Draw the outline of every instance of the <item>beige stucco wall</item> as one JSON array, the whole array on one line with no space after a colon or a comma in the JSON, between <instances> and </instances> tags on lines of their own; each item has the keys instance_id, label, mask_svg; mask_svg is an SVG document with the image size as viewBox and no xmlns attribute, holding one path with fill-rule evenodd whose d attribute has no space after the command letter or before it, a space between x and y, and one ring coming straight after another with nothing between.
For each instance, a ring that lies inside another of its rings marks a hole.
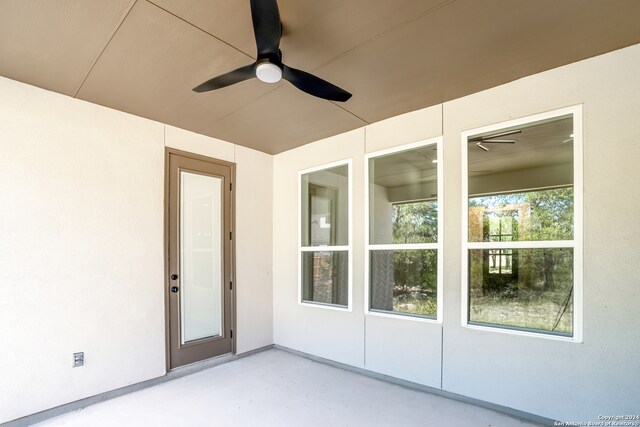
<instances>
[{"instance_id":1,"label":"beige stucco wall","mask_svg":"<svg viewBox=\"0 0 640 427\"><path fill-rule=\"evenodd\" d=\"M640 208L637 188L640 181L640 119L640 44L636 46L535 75L440 105L397 117L277 155L274 161L274 270L274 335L275 343L348 364L553 419L575 421L598 421L597 415L637 413L636 389L640 374L640 318L637 313L640 302L640 224L635 218ZM584 139L584 341L580 343L470 329L461 326L462 255L461 131L575 105L583 105ZM442 325L365 315L363 298L366 279L364 268L364 193L363 154L440 135L444 137L444 262L444 315ZM345 313L298 305L297 300L297 215L296 170L351 157L354 165L353 311Z\"/></svg>"},{"instance_id":2,"label":"beige stucco wall","mask_svg":"<svg viewBox=\"0 0 640 427\"><path fill-rule=\"evenodd\" d=\"M271 231L272 223L272 156L2 78L0 82L0 265L0 423L69 402L163 375L165 371L164 271L163 254L164 145L237 163L236 193L237 349L240 353L272 343ZM85 367L72 369L72 352L85 351Z\"/></svg>"}]
</instances>

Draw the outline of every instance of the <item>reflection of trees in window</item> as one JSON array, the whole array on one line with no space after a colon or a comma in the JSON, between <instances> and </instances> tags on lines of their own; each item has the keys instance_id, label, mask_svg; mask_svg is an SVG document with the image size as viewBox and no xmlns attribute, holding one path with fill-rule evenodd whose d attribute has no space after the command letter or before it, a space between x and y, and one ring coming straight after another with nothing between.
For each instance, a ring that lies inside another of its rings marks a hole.
<instances>
[{"instance_id":1,"label":"reflection of trees in window","mask_svg":"<svg viewBox=\"0 0 640 427\"><path fill-rule=\"evenodd\" d=\"M392 206L393 240L393 244L421 243L432 242L437 242L437 201L419 201L417 202L395 203Z\"/></svg>"},{"instance_id":2,"label":"reflection of trees in window","mask_svg":"<svg viewBox=\"0 0 640 427\"><path fill-rule=\"evenodd\" d=\"M420 248L422 249L404 249L371 251L371 308L380 310L436 317L437 286L437 250ZM393 244L420 244L437 242L437 201L421 201L396 203L392 204L392 222Z\"/></svg>"},{"instance_id":3,"label":"reflection of trees in window","mask_svg":"<svg viewBox=\"0 0 640 427\"><path fill-rule=\"evenodd\" d=\"M515 265L519 265L519 273L516 280L507 283L501 288L488 289L487 287L471 293L470 320L476 322L529 328L570 334L572 330L573 248L528 248L526 249L513 249ZM470 249L470 270L476 272L483 269L483 261L489 249ZM547 289L548 283L544 267L544 259L550 252L554 258L555 263L551 271L555 284L553 289ZM479 276L475 273L471 280L477 281ZM482 287L482 281L478 282Z\"/></svg>"},{"instance_id":4,"label":"reflection of trees in window","mask_svg":"<svg viewBox=\"0 0 640 427\"><path fill-rule=\"evenodd\" d=\"M405 312L414 312L425 315L435 316L437 284L437 250L397 250L393 252L394 275L394 311Z\"/></svg>"},{"instance_id":5,"label":"reflection of trees in window","mask_svg":"<svg viewBox=\"0 0 640 427\"><path fill-rule=\"evenodd\" d=\"M498 242L517 240L517 210L510 210L504 209L499 211L492 211L488 212L484 219L484 232L487 236L485 241ZM513 275L513 254L511 249L497 249L489 251L488 274Z\"/></svg>"},{"instance_id":6,"label":"reflection of trees in window","mask_svg":"<svg viewBox=\"0 0 640 427\"><path fill-rule=\"evenodd\" d=\"M469 259L471 309L470 320L479 322L518 326L571 334L572 330L573 252L571 248L545 248L507 249L498 248L470 250ZM494 242L560 240L573 240L573 187L565 187L516 193L474 197L469 199L469 240L477 242Z\"/></svg>"},{"instance_id":7,"label":"reflection of trees in window","mask_svg":"<svg viewBox=\"0 0 640 427\"><path fill-rule=\"evenodd\" d=\"M438 168L438 153L440 141L432 141L399 148L368 156L368 236L366 249L368 253L368 311L383 312L415 316L437 318L439 312L438 303L438 291L442 278L438 275L439 263L438 252L440 248L438 229L438 196L442 191Z\"/></svg>"},{"instance_id":8,"label":"reflection of trees in window","mask_svg":"<svg viewBox=\"0 0 640 427\"><path fill-rule=\"evenodd\" d=\"M423 249L399 249L395 250L371 250L371 276L372 290L370 302L373 309L430 316L436 316L437 284L437 250Z\"/></svg>"},{"instance_id":9,"label":"reflection of trees in window","mask_svg":"<svg viewBox=\"0 0 640 427\"><path fill-rule=\"evenodd\" d=\"M511 249L499 249L495 250L489 250L489 259L488 266L489 274L508 275L513 274L513 253Z\"/></svg>"},{"instance_id":10,"label":"reflection of trees in window","mask_svg":"<svg viewBox=\"0 0 640 427\"><path fill-rule=\"evenodd\" d=\"M397 250L387 252L392 256L393 270L393 311L432 316L436 316L437 272L437 250ZM392 208L393 244L406 244L432 242L437 242L437 201L418 201L414 202L393 203Z\"/></svg>"},{"instance_id":11,"label":"reflection of trees in window","mask_svg":"<svg viewBox=\"0 0 640 427\"><path fill-rule=\"evenodd\" d=\"M469 241L499 242L510 241L569 240L573 238L573 187L567 187L507 194L499 194L469 198ZM507 295L514 295L523 287L529 288L532 277L531 269L541 272L545 291L554 289L558 270L555 265L559 262L556 250L545 249L542 259L518 259L518 251L511 249L491 249L483 252L482 291L503 292ZM475 286L480 282L475 271Z\"/></svg>"},{"instance_id":12,"label":"reflection of trees in window","mask_svg":"<svg viewBox=\"0 0 640 427\"><path fill-rule=\"evenodd\" d=\"M510 215L516 223L515 232L516 236L512 237L511 241L573 240L573 187L528 191L525 192L474 197L469 198L469 237L470 241L507 241L505 240L490 240L491 234L487 225L485 228L484 217L488 213L498 216L505 217L507 212L512 211ZM503 227L509 227L505 223Z\"/></svg>"}]
</instances>

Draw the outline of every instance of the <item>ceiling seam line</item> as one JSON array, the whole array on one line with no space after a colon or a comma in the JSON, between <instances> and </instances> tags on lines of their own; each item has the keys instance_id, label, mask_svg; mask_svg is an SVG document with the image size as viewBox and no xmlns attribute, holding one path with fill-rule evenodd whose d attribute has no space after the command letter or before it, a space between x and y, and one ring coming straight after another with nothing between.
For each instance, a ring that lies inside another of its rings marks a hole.
<instances>
[{"instance_id":1,"label":"ceiling seam line","mask_svg":"<svg viewBox=\"0 0 640 427\"><path fill-rule=\"evenodd\" d=\"M95 66L104 53L107 48L111 42L113 38L129 15L135 4L137 4L138 0L134 0L113 32L109 37L106 43L100 52L90 66L88 71L80 83L78 87L74 93L73 98L76 98L81 89L84 85L89 76L92 72Z\"/></svg>"},{"instance_id":2,"label":"ceiling seam line","mask_svg":"<svg viewBox=\"0 0 640 427\"><path fill-rule=\"evenodd\" d=\"M178 19L192 27L197 29L224 44L245 55L255 62L256 58L249 54L216 36L201 28L181 17L162 7L155 3L151 0L144 0L148 3L152 5L170 15Z\"/></svg>"},{"instance_id":3,"label":"ceiling seam line","mask_svg":"<svg viewBox=\"0 0 640 427\"><path fill-rule=\"evenodd\" d=\"M317 71L322 68L334 62L356 50L372 42L377 39L406 25L431 13L436 11L452 3L457 0L448 0L444 2L437 5L432 8L417 15L382 32L361 43L338 55L321 65L311 70L312 71Z\"/></svg>"},{"instance_id":4,"label":"ceiling seam line","mask_svg":"<svg viewBox=\"0 0 640 427\"><path fill-rule=\"evenodd\" d=\"M283 84L253 99L245 104L214 121L211 125L203 130L203 132L213 127L228 117L242 110L255 101L260 99L281 89L287 85ZM341 106L332 101L328 101L332 104L346 112L366 124L365 126L371 123Z\"/></svg>"},{"instance_id":5,"label":"ceiling seam line","mask_svg":"<svg viewBox=\"0 0 640 427\"><path fill-rule=\"evenodd\" d=\"M332 104L341 109L349 114L365 123L365 125L371 124L368 121L360 117L354 113L342 106L336 103L337 102L330 101Z\"/></svg>"},{"instance_id":6,"label":"ceiling seam line","mask_svg":"<svg viewBox=\"0 0 640 427\"><path fill-rule=\"evenodd\" d=\"M284 84L281 85L257 97L252 99L244 104L238 108L228 113L217 119L208 127L203 130L204 131L209 128L214 126L226 118L240 111L248 106L254 102L276 91L285 86Z\"/></svg>"},{"instance_id":7,"label":"ceiling seam line","mask_svg":"<svg viewBox=\"0 0 640 427\"><path fill-rule=\"evenodd\" d=\"M417 15L378 34L362 43L346 51L323 64L311 70L316 71L378 38L403 26L433 12L454 2L456 0L447 0ZM256 60L252 56L201 28L160 6L155 3L151 0L144 0L148 3L186 23L192 27L197 29L241 53L246 55L250 58ZM283 85L269 91L214 121L207 129L211 128L228 117L247 107L251 103L280 89ZM350 115L368 125L372 123L332 101L330 102Z\"/></svg>"}]
</instances>

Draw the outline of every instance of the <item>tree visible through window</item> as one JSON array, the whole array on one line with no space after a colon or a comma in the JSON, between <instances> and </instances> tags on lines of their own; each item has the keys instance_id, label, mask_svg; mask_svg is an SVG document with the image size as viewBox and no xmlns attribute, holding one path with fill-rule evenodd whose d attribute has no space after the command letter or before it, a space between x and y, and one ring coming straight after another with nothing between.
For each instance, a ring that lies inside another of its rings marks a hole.
<instances>
[{"instance_id":1,"label":"tree visible through window","mask_svg":"<svg viewBox=\"0 0 640 427\"><path fill-rule=\"evenodd\" d=\"M391 153L370 157L368 161L369 173L369 242L367 247L369 255L369 310L374 311L437 318L438 312L439 255L438 188L437 143L427 143Z\"/></svg>"},{"instance_id":2,"label":"tree visible through window","mask_svg":"<svg viewBox=\"0 0 640 427\"><path fill-rule=\"evenodd\" d=\"M529 249L490 249L470 251L470 288L472 300L470 319L477 322L516 326L570 334L572 330L572 318L573 260L572 251L562 248L533 248ZM470 215L477 220L469 223L470 235L483 235L483 240L489 242L501 242L539 240L571 240L573 231L573 188L564 188L471 198L469 203Z\"/></svg>"},{"instance_id":3,"label":"tree visible through window","mask_svg":"<svg viewBox=\"0 0 640 427\"><path fill-rule=\"evenodd\" d=\"M574 332L573 316L574 304L574 234L575 222L573 114L566 114L523 125L500 129L467 137L468 167L468 301L468 323L530 330L572 336Z\"/></svg>"},{"instance_id":4,"label":"tree visible through window","mask_svg":"<svg viewBox=\"0 0 640 427\"><path fill-rule=\"evenodd\" d=\"M394 280L393 285L393 311L398 312L419 314L436 317L437 277L437 252L432 250L404 250L394 252L393 259ZM393 243L398 244L414 243L437 240L437 203L432 201L410 202L392 204L393 238Z\"/></svg>"}]
</instances>

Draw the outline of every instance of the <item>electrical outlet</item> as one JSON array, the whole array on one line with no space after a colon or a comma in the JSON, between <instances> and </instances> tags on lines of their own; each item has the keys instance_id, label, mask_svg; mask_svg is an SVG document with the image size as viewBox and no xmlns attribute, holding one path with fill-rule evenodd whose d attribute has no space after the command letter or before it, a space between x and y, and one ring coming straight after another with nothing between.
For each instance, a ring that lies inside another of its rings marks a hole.
<instances>
[{"instance_id":1,"label":"electrical outlet","mask_svg":"<svg viewBox=\"0 0 640 427\"><path fill-rule=\"evenodd\" d=\"M73 367L79 367L84 365L84 352L76 352L78 353L73 353Z\"/></svg>"}]
</instances>

